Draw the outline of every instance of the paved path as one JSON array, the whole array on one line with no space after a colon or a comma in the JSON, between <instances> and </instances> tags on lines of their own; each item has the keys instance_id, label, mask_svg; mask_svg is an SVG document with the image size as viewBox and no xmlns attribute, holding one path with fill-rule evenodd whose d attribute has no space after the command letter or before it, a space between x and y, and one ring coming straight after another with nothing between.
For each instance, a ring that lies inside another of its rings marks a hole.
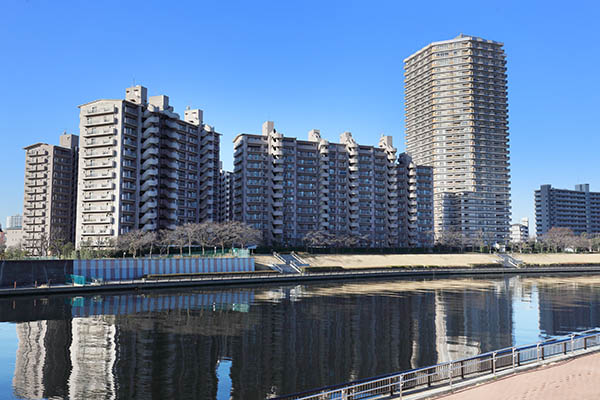
<instances>
[{"instance_id":1,"label":"paved path","mask_svg":"<svg viewBox=\"0 0 600 400\"><path fill-rule=\"evenodd\" d=\"M600 353L595 353L571 360L557 363L515 375L511 375L494 382L487 383L452 394L438 397L435 399L446 400L477 400L481 399L490 400L530 400L534 399L549 400L557 399L564 400L575 399L579 400L590 399L600 399Z\"/></svg>"}]
</instances>

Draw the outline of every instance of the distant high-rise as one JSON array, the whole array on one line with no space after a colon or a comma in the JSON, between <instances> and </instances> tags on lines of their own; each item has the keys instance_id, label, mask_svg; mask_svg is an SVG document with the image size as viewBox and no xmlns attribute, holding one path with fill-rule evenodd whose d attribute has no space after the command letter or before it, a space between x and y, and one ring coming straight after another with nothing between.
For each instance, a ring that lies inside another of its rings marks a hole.
<instances>
[{"instance_id":1,"label":"distant high-rise","mask_svg":"<svg viewBox=\"0 0 600 400\"><path fill-rule=\"evenodd\" d=\"M32 255L43 256L57 251L56 247L74 241L77 169L78 151L78 135L64 134L60 136L60 145L52 145L44 143L38 143L25 147L26 152L24 194L23 243L25 249Z\"/></svg>"},{"instance_id":2,"label":"distant high-rise","mask_svg":"<svg viewBox=\"0 0 600 400\"><path fill-rule=\"evenodd\" d=\"M98 247L107 244L107 240L134 229L141 229L151 231L159 229L172 229L179 225L192 222L216 221L218 217L219 161L219 135L211 126L204 124L202 109L187 109L182 120L169 103L169 98L163 95L147 97L147 89L141 86L127 87L125 99L113 100L101 99L80 106L81 152L79 170L76 242L78 246L85 242Z\"/></svg>"},{"instance_id":3,"label":"distant high-rise","mask_svg":"<svg viewBox=\"0 0 600 400\"><path fill-rule=\"evenodd\" d=\"M6 224L5 229L18 229L22 227L23 220L23 216L21 214L17 214L12 216L8 216L6 219Z\"/></svg>"},{"instance_id":4,"label":"distant high-rise","mask_svg":"<svg viewBox=\"0 0 600 400\"><path fill-rule=\"evenodd\" d=\"M536 190L534 195L535 205L536 231L537 237L542 236L554 227L568 228L578 235L583 233L592 234L600 234L600 192L591 192L588 184L577 184L574 190L552 188L551 185L541 185L540 189Z\"/></svg>"},{"instance_id":5,"label":"distant high-rise","mask_svg":"<svg viewBox=\"0 0 600 400\"><path fill-rule=\"evenodd\" d=\"M406 151L417 165L433 166L434 206L434 221L436 238L440 239L444 231L459 231L466 239L484 236L491 242L507 242L509 234L510 212L510 196L507 101L507 82L505 54L501 43L461 34L454 39L432 43L405 59Z\"/></svg>"}]
</instances>

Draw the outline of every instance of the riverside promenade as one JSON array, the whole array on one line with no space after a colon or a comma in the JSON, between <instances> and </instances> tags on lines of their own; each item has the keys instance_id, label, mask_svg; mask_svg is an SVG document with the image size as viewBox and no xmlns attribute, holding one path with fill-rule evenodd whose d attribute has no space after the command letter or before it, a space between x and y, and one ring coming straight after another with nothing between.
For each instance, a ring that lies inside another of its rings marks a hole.
<instances>
[{"instance_id":1,"label":"riverside promenade","mask_svg":"<svg viewBox=\"0 0 600 400\"><path fill-rule=\"evenodd\" d=\"M432 397L433 399L448 400L535 400L539 399L550 400L576 400L596 399L600 398L600 353L594 353L585 356L548 365L532 370L505 377L495 381L483 384L447 395Z\"/></svg>"}]
</instances>

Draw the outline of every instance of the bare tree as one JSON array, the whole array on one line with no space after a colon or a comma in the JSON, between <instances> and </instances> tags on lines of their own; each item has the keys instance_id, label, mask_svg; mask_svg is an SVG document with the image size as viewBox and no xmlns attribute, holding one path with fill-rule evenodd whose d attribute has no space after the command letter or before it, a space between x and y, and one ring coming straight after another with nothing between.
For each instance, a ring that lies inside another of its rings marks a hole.
<instances>
[{"instance_id":1,"label":"bare tree","mask_svg":"<svg viewBox=\"0 0 600 400\"><path fill-rule=\"evenodd\" d=\"M204 223L198 224L195 233L195 242L202 247L202 255L206 254L205 253L205 247L210 245L215 242L214 240L215 234L214 223L205 222Z\"/></svg>"},{"instance_id":2,"label":"bare tree","mask_svg":"<svg viewBox=\"0 0 600 400\"><path fill-rule=\"evenodd\" d=\"M242 248L250 244L260 244L262 236L260 232L257 230L244 223L237 223L231 225L233 229L232 234L232 244L239 243Z\"/></svg>"},{"instance_id":3,"label":"bare tree","mask_svg":"<svg viewBox=\"0 0 600 400\"><path fill-rule=\"evenodd\" d=\"M556 252L563 250L567 247L573 245L575 237L571 229L567 228L557 227L552 227L542 238L542 242L553 249Z\"/></svg>"},{"instance_id":4,"label":"bare tree","mask_svg":"<svg viewBox=\"0 0 600 400\"><path fill-rule=\"evenodd\" d=\"M167 234L167 239L171 245L178 247L180 251L180 256L183 257L183 249L188 243L188 236L186 230L183 225L178 226Z\"/></svg>"},{"instance_id":5,"label":"bare tree","mask_svg":"<svg viewBox=\"0 0 600 400\"><path fill-rule=\"evenodd\" d=\"M219 245L223 253L226 245L228 246L232 244L236 238L237 222L229 222L219 223L214 225L214 235L215 243Z\"/></svg>"},{"instance_id":6,"label":"bare tree","mask_svg":"<svg viewBox=\"0 0 600 400\"><path fill-rule=\"evenodd\" d=\"M144 246L146 242L145 239L146 232L139 230L133 230L119 236L117 240L117 248L124 251L129 251L133 256L135 259L138 253Z\"/></svg>"}]
</instances>

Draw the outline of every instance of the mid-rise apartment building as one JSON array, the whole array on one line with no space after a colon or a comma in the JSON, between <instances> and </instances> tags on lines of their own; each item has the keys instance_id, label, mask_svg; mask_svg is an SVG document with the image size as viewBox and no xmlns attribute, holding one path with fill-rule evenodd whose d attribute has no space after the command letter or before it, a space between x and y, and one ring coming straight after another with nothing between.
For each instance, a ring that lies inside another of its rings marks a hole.
<instances>
[{"instance_id":1,"label":"mid-rise apartment building","mask_svg":"<svg viewBox=\"0 0 600 400\"><path fill-rule=\"evenodd\" d=\"M574 190L560 189L554 188L550 185L541 185L540 189L536 190L534 195L535 203L536 233L538 237L542 236L554 227L568 228L578 235L583 233L590 234L600 234L600 192L591 192L588 184L577 184Z\"/></svg>"},{"instance_id":2,"label":"mid-rise apartment building","mask_svg":"<svg viewBox=\"0 0 600 400\"><path fill-rule=\"evenodd\" d=\"M344 132L340 137L340 143L332 143L322 138L318 130L309 131L308 140L299 140L293 137L287 137L275 130L273 121L263 123L262 135L240 134L234 140L234 219L248 223L262 232L266 244L299 245L310 231L326 231L335 235L356 235L361 237L362 245L374 247L403 247L409 245L409 227L417 231L419 212L416 202L409 202L409 192L413 200L421 199L427 204L428 195L417 197L417 179L413 177L409 185L409 170L412 175L417 173L415 166L409 159L403 157L400 163L390 136L382 136L377 147L360 145L355 141L350 132ZM426 236L414 234L410 242L414 244ZM413 212L413 218L408 218L409 207Z\"/></svg>"},{"instance_id":3,"label":"mid-rise apartment building","mask_svg":"<svg viewBox=\"0 0 600 400\"><path fill-rule=\"evenodd\" d=\"M45 256L49 253L51 245L70 242L74 240L77 170L79 138L75 135L65 133L60 136L59 145L54 145L43 143L37 143L26 147L24 195L23 229L23 248L31 255Z\"/></svg>"},{"instance_id":4,"label":"mid-rise apartment building","mask_svg":"<svg viewBox=\"0 0 600 400\"><path fill-rule=\"evenodd\" d=\"M510 241L512 243L521 243L529 241L529 220L527 217L523 217L519 223L511 224Z\"/></svg>"},{"instance_id":5,"label":"mid-rise apartment building","mask_svg":"<svg viewBox=\"0 0 600 400\"><path fill-rule=\"evenodd\" d=\"M23 216L21 214L17 214L12 216L8 216L6 219L6 224L5 229L18 229L22 227L23 220Z\"/></svg>"},{"instance_id":6,"label":"mid-rise apartment building","mask_svg":"<svg viewBox=\"0 0 600 400\"><path fill-rule=\"evenodd\" d=\"M509 169L506 61L502 43L461 34L454 39L432 43L405 59L406 148L415 164L433 167L434 207L434 226L437 239L445 231L456 230L466 238L475 239L483 234L496 242L506 242L509 237L510 211L510 183Z\"/></svg>"},{"instance_id":7,"label":"mid-rise apartment building","mask_svg":"<svg viewBox=\"0 0 600 400\"><path fill-rule=\"evenodd\" d=\"M185 109L183 120L175 113L166 95L148 97L146 88L138 85L126 89L125 99L112 100L100 99L80 106L80 120L81 144L79 171L76 239L78 246L85 242L94 245L106 245L109 239L134 229L153 230L172 229L178 225L192 222L217 221L218 215L219 165L219 134L210 126L204 123L202 109Z\"/></svg>"}]
</instances>

